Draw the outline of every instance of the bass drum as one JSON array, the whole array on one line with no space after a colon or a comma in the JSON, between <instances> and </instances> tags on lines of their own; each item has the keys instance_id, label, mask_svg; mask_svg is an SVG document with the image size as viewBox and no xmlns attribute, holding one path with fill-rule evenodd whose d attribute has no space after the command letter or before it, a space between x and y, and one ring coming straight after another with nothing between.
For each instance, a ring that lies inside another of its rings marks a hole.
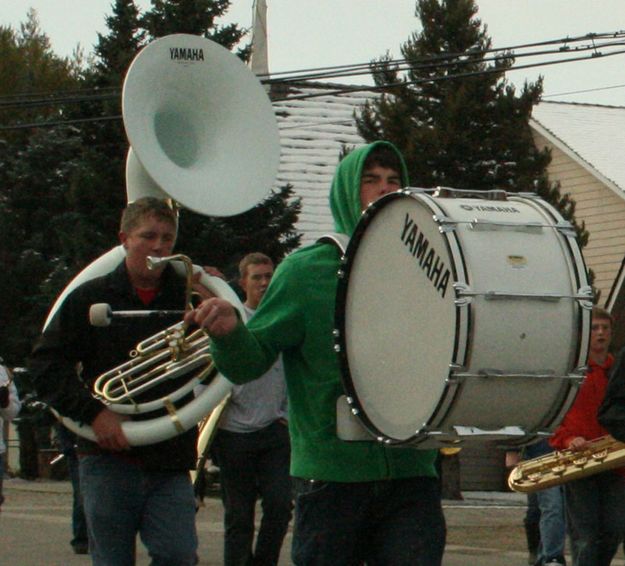
<instances>
[{"instance_id":1,"label":"bass drum","mask_svg":"<svg viewBox=\"0 0 625 566\"><path fill-rule=\"evenodd\" d=\"M424 448L460 443L469 440L496 440L505 445L523 444L554 430L572 403L585 370L589 342L592 293L573 228L547 203L533 195L515 196L499 191L488 192L485 200L465 191L408 189L382 197L365 211L346 250L337 293L335 344L339 353L344 388L351 411L372 436L388 444L412 444Z\"/></svg>"}]
</instances>

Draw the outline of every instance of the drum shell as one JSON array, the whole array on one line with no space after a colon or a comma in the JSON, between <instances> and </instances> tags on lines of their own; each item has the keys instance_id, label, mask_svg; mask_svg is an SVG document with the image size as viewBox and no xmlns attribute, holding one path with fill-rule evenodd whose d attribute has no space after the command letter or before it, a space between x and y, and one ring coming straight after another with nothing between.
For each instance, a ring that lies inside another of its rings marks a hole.
<instances>
[{"instance_id":1,"label":"drum shell","mask_svg":"<svg viewBox=\"0 0 625 566\"><path fill-rule=\"evenodd\" d=\"M423 191L405 191L387 196L371 206L359 224L347 250L337 305L337 333L345 387L352 409L375 436L391 442L457 441L460 430L491 431L490 438L515 437L533 438L535 434L553 429L575 396L587 350L590 316L587 307L574 298L587 284L582 257L574 237L560 228L565 225L557 212L538 197L509 196L507 201L493 202L475 198L437 198Z\"/></svg>"}]
</instances>

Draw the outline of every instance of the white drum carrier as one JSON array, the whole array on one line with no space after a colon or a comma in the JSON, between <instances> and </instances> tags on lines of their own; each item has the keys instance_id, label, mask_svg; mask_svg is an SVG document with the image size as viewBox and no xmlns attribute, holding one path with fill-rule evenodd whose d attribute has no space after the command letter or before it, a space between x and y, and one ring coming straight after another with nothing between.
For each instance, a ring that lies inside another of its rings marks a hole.
<instances>
[{"instance_id":1,"label":"white drum carrier","mask_svg":"<svg viewBox=\"0 0 625 566\"><path fill-rule=\"evenodd\" d=\"M572 403L585 370L589 342L592 293L574 230L553 207L534 195L514 195L492 190L477 198L478 193L446 189L431 191L410 188L383 197L366 210L346 250L337 293L335 344L340 357L347 404L353 426L354 416L370 435L388 444L413 444L424 448L460 443L467 440L497 440L506 445L526 443L555 429ZM346 439L363 439L341 424L341 411L339 403L339 437Z\"/></svg>"}]
</instances>

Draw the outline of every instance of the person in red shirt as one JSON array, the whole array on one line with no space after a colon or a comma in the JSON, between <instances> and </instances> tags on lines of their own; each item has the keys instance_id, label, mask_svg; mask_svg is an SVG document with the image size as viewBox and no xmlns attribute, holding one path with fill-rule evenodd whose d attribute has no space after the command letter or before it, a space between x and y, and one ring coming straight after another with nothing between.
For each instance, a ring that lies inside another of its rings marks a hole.
<instances>
[{"instance_id":1,"label":"person in red shirt","mask_svg":"<svg viewBox=\"0 0 625 566\"><path fill-rule=\"evenodd\" d=\"M565 485L566 514L573 555L573 566L608 566L615 554L625 529L625 469L621 468L573 481ZM552 447L559 450L568 449L576 451L585 450L591 440L610 434L598 421L598 411L605 397L610 369L615 361L609 350L612 334L612 317L606 310L593 306L588 371L573 404L550 440Z\"/></svg>"}]
</instances>

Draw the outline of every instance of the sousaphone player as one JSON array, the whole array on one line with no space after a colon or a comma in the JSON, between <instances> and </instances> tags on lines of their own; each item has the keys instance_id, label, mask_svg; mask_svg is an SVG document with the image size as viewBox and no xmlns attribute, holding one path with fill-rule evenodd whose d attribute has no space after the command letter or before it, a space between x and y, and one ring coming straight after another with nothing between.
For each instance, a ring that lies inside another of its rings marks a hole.
<instances>
[{"instance_id":1,"label":"sousaphone player","mask_svg":"<svg viewBox=\"0 0 625 566\"><path fill-rule=\"evenodd\" d=\"M155 564L194 565L197 547L194 496L188 473L195 464L196 428L157 444L131 448L120 425L126 417L112 411L91 395L91 383L104 371L123 362L135 344L162 329L163 319L136 318L102 328L90 326L88 314L91 304L106 302L116 309L136 310L149 309L174 310L185 302L185 281L169 266L148 270L146 256L170 256L176 240L177 220L174 211L162 200L146 197L128 205L122 216L119 237L126 251L126 259L111 273L83 284L70 294L34 349L31 366L38 395L56 409L76 421L90 424L96 436L97 445L85 439L79 439L80 481L89 533L90 549L94 564L134 564L135 536L139 533ZM80 380L76 371L77 366L82 368Z\"/></svg>"},{"instance_id":2,"label":"sousaphone player","mask_svg":"<svg viewBox=\"0 0 625 566\"><path fill-rule=\"evenodd\" d=\"M177 215L163 197L202 214L224 216L241 213L255 205L271 189L279 157L279 139L274 113L262 85L236 56L205 38L187 35L171 35L155 41L141 51L129 69L123 88L123 122L133 151L129 152L127 175L129 202L122 216L119 235L121 243L88 266L66 288L52 308L42 336L33 353L31 367L39 396L57 412L63 423L83 437L79 441L81 485L89 532L90 548L94 565L134 565L136 534L140 534L154 564L183 566L197 563L195 500L188 472L196 465L197 422L219 404L229 390L221 376L214 378L196 398L190 391L207 373L204 355L184 374L167 372L146 391L136 389L127 406L93 397L92 386L99 378L126 366L128 355L142 340L150 340L181 323L181 309L188 304L190 271L169 263L177 232ZM92 326L88 320L93 305L108 306L110 313L178 311L174 318L131 316L104 326ZM199 281L220 296L237 297L225 283L214 284L202 273ZM229 158L234 144L247 155L249 168L231 165ZM172 343L183 358L191 337ZM180 53L197 53L197 57L180 59ZM133 381L152 377L146 372Z\"/></svg>"}]
</instances>

